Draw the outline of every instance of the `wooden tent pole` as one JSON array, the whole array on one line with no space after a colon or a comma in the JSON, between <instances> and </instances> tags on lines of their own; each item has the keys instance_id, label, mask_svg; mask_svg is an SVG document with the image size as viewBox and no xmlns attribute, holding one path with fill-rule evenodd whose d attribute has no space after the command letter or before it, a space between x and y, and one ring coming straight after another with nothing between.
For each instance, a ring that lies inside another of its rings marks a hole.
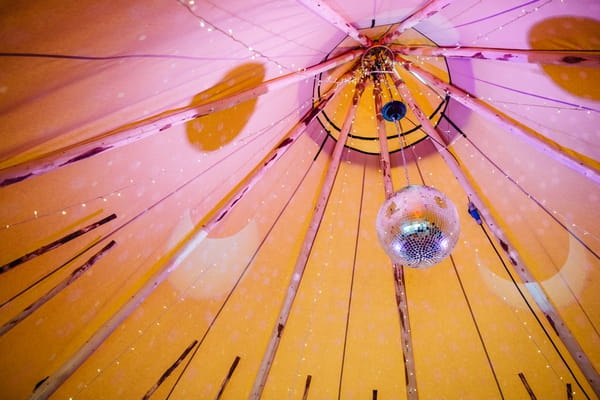
<instances>
[{"instance_id":1,"label":"wooden tent pole","mask_svg":"<svg viewBox=\"0 0 600 400\"><path fill-rule=\"evenodd\" d=\"M264 354L249 398L258 400L262 393L284 329L286 324L314 243L340 165L343 150L358 107L360 97L364 91L365 83L362 79L357 85L354 95L352 105L349 109L332 154L330 163L307 231L298 257L276 322L270 339Z\"/></svg>"},{"instance_id":2,"label":"wooden tent pole","mask_svg":"<svg viewBox=\"0 0 600 400\"><path fill-rule=\"evenodd\" d=\"M600 53L562 50L558 51L547 50L487 48L483 47L437 47L418 45L404 46L406 45L393 45L389 47L395 52L407 56L438 57L464 58L525 63L551 64L555 65L583 67L600 67Z\"/></svg>"},{"instance_id":3,"label":"wooden tent pole","mask_svg":"<svg viewBox=\"0 0 600 400\"><path fill-rule=\"evenodd\" d=\"M373 44L371 40L363 34L358 31L355 27L336 11L331 8L327 3L321 0L297 0L302 4L309 9L355 40L365 47L369 47Z\"/></svg>"},{"instance_id":4,"label":"wooden tent pole","mask_svg":"<svg viewBox=\"0 0 600 400\"><path fill-rule=\"evenodd\" d=\"M49 301L51 300L64 289L72 284L103 257L110 249L116 245L116 242L113 240L105 246L91 257L85 263L74 270L64 279L32 303L27 306L17 315L0 327L0 337L5 334L26 318L32 314Z\"/></svg>"},{"instance_id":5,"label":"wooden tent pole","mask_svg":"<svg viewBox=\"0 0 600 400\"><path fill-rule=\"evenodd\" d=\"M404 270L402 265L397 263L393 263L393 268L396 304L399 312L401 341L402 347L408 400L418 400L416 373L413 350L406 288L404 278ZM390 160L385 123L382 112L381 79L378 75L374 80L374 85L375 105L378 131L378 135L380 146L380 165L383 176L386 199L390 198L394 192L391 175Z\"/></svg>"},{"instance_id":6,"label":"wooden tent pole","mask_svg":"<svg viewBox=\"0 0 600 400\"><path fill-rule=\"evenodd\" d=\"M430 0L430 1L401 22L394 30L390 32L380 40L380 44L388 44L392 42L405 31L413 27L422 21L431 17L449 5L453 0Z\"/></svg>"},{"instance_id":7,"label":"wooden tent pole","mask_svg":"<svg viewBox=\"0 0 600 400\"><path fill-rule=\"evenodd\" d=\"M446 147L447 145L441 135L418 106L409 90L398 74L395 82L402 97L418 119L425 133L431 138L434 145L449 168L470 199L475 205L492 233L522 281L551 325L590 384L596 394L600 396L600 377L590 360L577 341L556 309L547 296L542 287L536 280L528 267L521 258L517 250L496 220L492 213L469 180L457 160Z\"/></svg>"},{"instance_id":8,"label":"wooden tent pole","mask_svg":"<svg viewBox=\"0 0 600 400\"><path fill-rule=\"evenodd\" d=\"M208 235L211 231L233 208L283 155L305 130L309 124L325 107L334 96L339 93L344 85L337 85L330 90L313 109L306 114L286 136L263 160L255 170L246 178L243 186L222 206L213 214L202 227L189 235L186 240L171 258L105 323L55 372L34 390L30 399L46 399L60 387L66 380L143 301L165 280Z\"/></svg>"},{"instance_id":9,"label":"wooden tent pole","mask_svg":"<svg viewBox=\"0 0 600 400\"><path fill-rule=\"evenodd\" d=\"M124 129L118 129L74 145L51 152L31 160L0 170L0 187L7 186L79 161L101 153L108 150L124 146L135 142L168 129L172 127L209 114L229 108L267 93L311 77L353 60L363 54L363 50L351 50L341 55L306 69L269 80L249 89L243 90L227 97L199 105L195 104L173 110L138 122Z\"/></svg>"},{"instance_id":10,"label":"wooden tent pole","mask_svg":"<svg viewBox=\"0 0 600 400\"><path fill-rule=\"evenodd\" d=\"M345 86L344 84L338 84L332 88L327 95L323 96L321 101L313 107L313 109L302 118L290 132L268 156L264 160L260 165L259 169L248 179L246 184L216 213L214 217L207 221L203 226L203 230L210 232L217 223L224 218L243 197L266 173L273 164L283 156L284 153L288 150L292 143L295 143L300 136L305 131L307 127L326 106L332 98L336 96ZM351 71L340 78L340 82L344 82L352 76L353 72Z\"/></svg>"},{"instance_id":11,"label":"wooden tent pole","mask_svg":"<svg viewBox=\"0 0 600 400\"><path fill-rule=\"evenodd\" d=\"M538 137L508 117L493 108L486 103L472 96L461 89L440 79L432 74L409 62L398 56L399 60L407 70L443 90L454 99L507 131L515 136L539 150L545 153L550 157L573 170L587 177L597 184L600 184L600 172L592 167L585 164L580 160L562 150L556 144Z\"/></svg>"},{"instance_id":12,"label":"wooden tent pole","mask_svg":"<svg viewBox=\"0 0 600 400\"><path fill-rule=\"evenodd\" d=\"M382 171L386 198L388 199L394 194L393 184L391 176L390 159L387 138L387 132L384 119L382 113L382 95L381 80L379 76L378 76L373 79L374 85L374 94L378 135L380 150L380 167Z\"/></svg>"}]
</instances>

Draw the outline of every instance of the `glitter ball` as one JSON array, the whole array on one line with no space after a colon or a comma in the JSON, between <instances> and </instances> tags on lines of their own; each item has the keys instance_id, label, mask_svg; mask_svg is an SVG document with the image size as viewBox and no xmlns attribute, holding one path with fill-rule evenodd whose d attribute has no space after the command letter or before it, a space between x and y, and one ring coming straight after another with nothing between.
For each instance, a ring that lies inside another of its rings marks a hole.
<instances>
[{"instance_id":1,"label":"glitter ball","mask_svg":"<svg viewBox=\"0 0 600 400\"><path fill-rule=\"evenodd\" d=\"M454 248L459 236L460 226L457 210L451 201L437 189L428 186L416 185L410 185L401 189L384 202L379 211L376 222L376 228L379 240L384 250L393 262L409 267L420 268L436 265L448 256Z\"/></svg>"}]
</instances>

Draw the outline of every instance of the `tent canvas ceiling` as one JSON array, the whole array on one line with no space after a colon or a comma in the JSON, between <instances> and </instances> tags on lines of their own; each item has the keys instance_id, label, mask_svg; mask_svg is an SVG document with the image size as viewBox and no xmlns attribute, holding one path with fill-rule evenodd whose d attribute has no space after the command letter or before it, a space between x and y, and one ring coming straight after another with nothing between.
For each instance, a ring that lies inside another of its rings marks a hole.
<instances>
[{"instance_id":1,"label":"tent canvas ceiling","mask_svg":"<svg viewBox=\"0 0 600 400\"><path fill-rule=\"evenodd\" d=\"M490 1L192 0L108 2L52 1L0 3L0 397L8 399L222 398L305 399L597 399L600 361L600 189L600 2L593 0L522 0ZM395 191L406 185L405 158L409 182L433 186L447 195L458 208L461 233L451 258L426 269L395 268L378 243L374 220L390 186L383 178L388 171ZM375 44L393 52L395 75L364 71L364 51ZM415 102L399 125L378 120L377 100ZM467 210L475 201L484 220L480 225Z\"/></svg>"}]
</instances>

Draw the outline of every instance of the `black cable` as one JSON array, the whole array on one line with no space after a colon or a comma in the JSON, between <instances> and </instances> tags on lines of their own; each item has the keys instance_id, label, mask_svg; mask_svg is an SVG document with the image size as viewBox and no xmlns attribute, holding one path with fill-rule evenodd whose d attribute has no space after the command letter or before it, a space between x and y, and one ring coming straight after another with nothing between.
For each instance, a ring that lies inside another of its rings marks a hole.
<instances>
[{"instance_id":1,"label":"black cable","mask_svg":"<svg viewBox=\"0 0 600 400\"><path fill-rule=\"evenodd\" d=\"M481 228L485 235L488 241L491 245L503 266L510 279L529 310L536 320L538 324L553 347L567 369L587 399L589 400L590 398L585 390L582 386L556 344L543 324L535 311L527 299L525 295L514 278L501 255L497 249L495 244L489 235L483 224L482 223Z\"/></svg>"},{"instance_id":2,"label":"black cable","mask_svg":"<svg viewBox=\"0 0 600 400\"><path fill-rule=\"evenodd\" d=\"M344 336L343 350L341 364L338 392L338 400L341 400L341 393L346 353L349 326L354 284L358 248L361 224L362 210L364 198L365 188L366 162L363 165L363 171L361 191L361 197L359 206L358 221L355 238L354 254L353 263L350 286L348 302L348 309L346 317L345 331Z\"/></svg>"},{"instance_id":3,"label":"black cable","mask_svg":"<svg viewBox=\"0 0 600 400\"><path fill-rule=\"evenodd\" d=\"M81 250L76 253L70 258L59 266L49 272L45 274L34 282L28 285L28 286L0 304L0 309L6 305L22 295L34 287L62 269L71 263L80 256L89 250L97 245L100 239L96 238L89 244Z\"/></svg>"},{"instance_id":4,"label":"black cable","mask_svg":"<svg viewBox=\"0 0 600 400\"><path fill-rule=\"evenodd\" d=\"M565 230L574 238L585 248L598 259L600 259L600 256L592 249L581 239L552 213L546 208L532 195L528 192L514 179L501 169L499 165L492 160L472 141L465 135L465 139L493 166L501 173L512 183L524 194L537 205L549 216Z\"/></svg>"},{"instance_id":5,"label":"black cable","mask_svg":"<svg viewBox=\"0 0 600 400\"><path fill-rule=\"evenodd\" d=\"M531 200L553 220L566 231L572 237L576 240L587 250L598 259L599 255L592 249L566 225L561 221L552 213L535 197L528 192L514 179L510 176L495 162L476 145L451 119L446 115L444 115L445 119L468 141L471 146L495 168L502 174L524 194ZM598 330L590 317L577 297L573 292L571 288L561 275L560 271L556 271L559 275L577 303L579 307L596 333L598 334Z\"/></svg>"},{"instance_id":6,"label":"black cable","mask_svg":"<svg viewBox=\"0 0 600 400\"><path fill-rule=\"evenodd\" d=\"M186 371L206 338L230 299L258 254L262 247L266 242L272 231L293 199L315 163L314 164L314 159L307 169L300 181L279 213L269 229L266 233L237 280L229 292L218 310L215 314L211 322L198 342L198 346L196 347L185 365L175 381L165 399L168 400L171 396Z\"/></svg>"},{"instance_id":7,"label":"black cable","mask_svg":"<svg viewBox=\"0 0 600 400\"><path fill-rule=\"evenodd\" d=\"M465 289L457 269L454 259L452 255L450 255L450 259L464 298L470 313L473 322L476 330L484 351L487 361L493 375L496 384L500 394L500 398L504 399L504 395L495 370L489 354L484 340L478 324L475 317L474 312L472 308Z\"/></svg>"},{"instance_id":8,"label":"black cable","mask_svg":"<svg viewBox=\"0 0 600 400\"><path fill-rule=\"evenodd\" d=\"M418 162L418 157L414 148L414 145L410 146L413 156L417 170L421 180L422 184L425 185L425 180Z\"/></svg>"},{"instance_id":9,"label":"black cable","mask_svg":"<svg viewBox=\"0 0 600 400\"><path fill-rule=\"evenodd\" d=\"M450 254L450 259L459 284L476 330L481 343L489 366L500 394L500 398L504 399L504 395L495 370L488 351L484 340L469 300L465 289L459 274L452 254ZM425 185L425 180L417 163L417 166L422 184ZM413 153L416 163L416 155L413 147Z\"/></svg>"}]
</instances>

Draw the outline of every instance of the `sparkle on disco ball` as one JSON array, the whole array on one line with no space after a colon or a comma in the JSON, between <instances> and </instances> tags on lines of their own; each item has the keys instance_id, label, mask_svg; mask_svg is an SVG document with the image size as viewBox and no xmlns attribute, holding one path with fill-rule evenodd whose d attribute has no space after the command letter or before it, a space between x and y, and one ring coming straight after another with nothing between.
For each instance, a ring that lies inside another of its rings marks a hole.
<instances>
[{"instance_id":1,"label":"sparkle on disco ball","mask_svg":"<svg viewBox=\"0 0 600 400\"><path fill-rule=\"evenodd\" d=\"M458 239L460 227L458 215L456 208L453 204L443 193L432 187L419 185L410 185L401 189L383 203L379 211L376 222L376 227L379 240L384 250L393 261L409 267L420 268L431 266L440 262L450 254Z\"/></svg>"}]
</instances>

